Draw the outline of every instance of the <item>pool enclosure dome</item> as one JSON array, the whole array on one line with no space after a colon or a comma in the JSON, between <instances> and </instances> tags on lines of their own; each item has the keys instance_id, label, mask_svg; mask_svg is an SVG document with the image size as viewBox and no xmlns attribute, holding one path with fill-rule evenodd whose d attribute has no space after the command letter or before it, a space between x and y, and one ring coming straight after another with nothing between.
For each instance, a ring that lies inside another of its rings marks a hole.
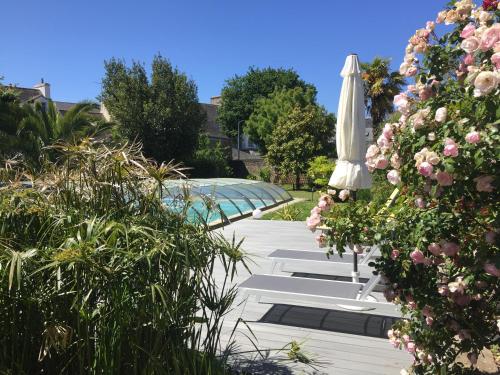
<instances>
[{"instance_id":1,"label":"pool enclosure dome","mask_svg":"<svg viewBox=\"0 0 500 375\"><path fill-rule=\"evenodd\" d=\"M182 210L186 205L186 199L190 199L187 207L189 220L205 222L209 224L226 223L251 215L255 209L265 210L292 200L292 196L285 190L279 186L266 182L242 179L228 178L215 178L213 179L190 179L168 180L164 182L165 191L163 201L170 207L176 210Z\"/></svg>"}]
</instances>

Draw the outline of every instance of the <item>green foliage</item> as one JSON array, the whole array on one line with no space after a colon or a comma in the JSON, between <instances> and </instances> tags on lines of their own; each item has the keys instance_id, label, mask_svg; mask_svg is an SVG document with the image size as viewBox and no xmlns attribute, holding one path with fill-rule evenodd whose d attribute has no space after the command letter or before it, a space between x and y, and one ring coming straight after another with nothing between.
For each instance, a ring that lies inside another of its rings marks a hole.
<instances>
[{"instance_id":1,"label":"green foliage","mask_svg":"<svg viewBox=\"0 0 500 375\"><path fill-rule=\"evenodd\" d=\"M75 105L63 115L57 110L55 104L50 100L44 105L38 101L33 106L28 104L21 106L14 91L7 89L0 89L0 154L4 157L13 157L20 156L32 166L38 167L45 159L53 160L57 155L56 151L46 148L58 142L75 142L86 136L95 135L111 125L93 117L88 113L96 106L92 102L82 102Z\"/></svg>"},{"instance_id":2,"label":"green foliage","mask_svg":"<svg viewBox=\"0 0 500 375\"><path fill-rule=\"evenodd\" d=\"M163 180L180 176L173 165L156 166L147 161L136 146L113 148L101 146L86 141L77 146L57 146L61 156L60 164L46 163L39 174L22 186L19 181L28 176L20 166L11 165L6 169L1 169L0 210L0 373L25 374L45 373L50 374L224 374L224 357L220 358L220 338L223 318L231 308L236 292L231 286L237 264L245 264L239 243L230 243L204 225L195 225L187 223L189 204L179 213L172 212L162 202ZM215 265L224 267L225 277L215 280L213 270Z\"/></svg>"},{"instance_id":3,"label":"green foliage","mask_svg":"<svg viewBox=\"0 0 500 375\"><path fill-rule=\"evenodd\" d=\"M326 157L322 155L314 158L309 162L309 166L307 172L307 176L313 186L317 188L325 188L328 184L330 178L335 168L335 163Z\"/></svg>"},{"instance_id":4,"label":"green foliage","mask_svg":"<svg viewBox=\"0 0 500 375\"><path fill-rule=\"evenodd\" d=\"M265 98L276 90L284 90L299 87L316 91L314 87L300 79L297 73L293 69L273 68L268 68L262 69L251 67L245 75L241 76L236 75L226 81L221 93L222 104L218 111L218 120L224 132L230 137L235 138L237 135L238 122L248 120L255 108L256 103L259 98Z\"/></svg>"},{"instance_id":5,"label":"green foliage","mask_svg":"<svg viewBox=\"0 0 500 375\"><path fill-rule=\"evenodd\" d=\"M267 147L271 142L272 133L279 120L287 116L293 108L298 107L304 109L309 106L316 105L316 90L312 88L295 87L291 89L280 89L275 91L266 97L258 98L255 103L253 112L245 123L244 132L250 136L251 140L259 146L261 153L265 154L267 151Z\"/></svg>"},{"instance_id":6,"label":"green foliage","mask_svg":"<svg viewBox=\"0 0 500 375\"><path fill-rule=\"evenodd\" d=\"M406 83L403 76L398 72L390 72L390 59L376 57L371 63L361 63L362 73L365 89L365 101L373 122L373 128L376 129L388 115L394 111L393 104L393 97L398 94Z\"/></svg>"},{"instance_id":7,"label":"green foliage","mask_svg":"<svg viewBox=\"0 0 500 375\"><path fill-rule=\"evenodd\" d=\"M405 60L417 70L414 88L398 97L402 115L398 123L388 124L381 138L383 147L371 146L371 159L391 161L392 170L402 181L397 183L401 193L393 205L383 215L369 213L351 218L329 216L326 220L329 226L336 227L335 233L344 233L351 225L368 226L368 241L379 244L381 257L371 265L387 279L386 299L399 305L406 319L397 323L390 332L390 338L395 346L409 351L414 357L411 374L479 374L475 366L465 366L458 359L460 355L478 359L482 350L494 348L498 341L500 269L498 185L500 144L500 110L500 97L493 62L493 48L483 46L470 54L468 67L464 70L464 51L460 34L468 23L483 28L484 35L499 29L500 11L489 12L490 21L481 21L465 1L451 3L444 15L449 18L460 13L454 8L460 4L461 20L455 24L451 32L441 36L421 28L410 40L417 44L424 57L415 59L416 46L410 43ZM348 233L345 242L360 241L355 232ZM490 78L488 91L481 84L481 75ZM339 237L332 233L327 240L338 244ZM385 176L387 171L377 170ZM481 13L482 20L487 14Z\"/></svg>"},{"instance_id":8,"label":"green foliage","mask_svg":"<svg viewBox=\"0 0 500 375\"><path fill-rule=\"evenodd\" d=\"M300 217L301 211L299 207L295 206L295 204L285 204L287 205L283 206L280 210L276 211L274 217L279 220L290 221L298 221L299 217Z\"/></svg>"},{"instance_id":9,"label":"green foliage","mask_svg":"<svg viewBox=\"0 0 500 375\"><path fill-rule=\"evenodd\" d=\"M333 118L327 115L324 110L316 106L309 106L306 108L294 107L288 115L280 118L272 134L267 156L268 162L276 168L281 175L293 175L295 178L295 186L297 189L300 185L300 176L307 171L309 160L319 155L326 153L328 146L328 140L333 136L334 122Z\"/></svg>"},{"instance_id":10,"label":"green foliage","mask_svg":"<svg viewBox=\"0 0 500 375\"><path fill-rule=\"evenodd\" d=\"M268 166L263 166L259 171L259 177L261 181L267 182L271 182L271 178L272 172L270 167Z\"/></svg>"},{"instance_id":11,"label":"green foliage","mask_svg":"<svg viewBox=\"0 0 500 375\"><path fill-rule=\"evenodd\" d=\"M231 175L232 172L228 160L228 154L219 141L214 146L210 144L210 140L206 134L201 134L198 146L193 159L187 163L188 166L193 168L193 170L187 172L191 177L202 178L227 177Z\"/></svg>"},{"instance_id":12,"label":"green foliage","mask_svg":"<svg viewBox=\"0 0 500 375\"><path fill-rule=\"evenodd\" d=\"M191 159L196 149L200 130L206 119L206 115L198 103L197 89L196 84L164 58L159 55L153 58L151 76L149 80L144 66L134 61L131 67L127 67L124 61L113 59L105 62L105 76L102 81L102 91L101 98L113 118L119 125L120 132L130 141L140 141L143 145L145 154L159 162L167 162L171 160L184 161Z\"/></svg>"},{"instance_id":13,"label":"green foliage","mask_svg":"<svg viewBox=\"0 0 500 375\"><path fill-rule=\"evenodd\" d=\"M365 246L374 244L374 217L380 214L380 206L375 202L368 203L362 200L351 202L334 204L324 222L329 229L327 233L329 253L333 254L332 247L335 246L337 252L341 255L345 252L345 248L354 244Z\"/></svg>"}]
</instances>

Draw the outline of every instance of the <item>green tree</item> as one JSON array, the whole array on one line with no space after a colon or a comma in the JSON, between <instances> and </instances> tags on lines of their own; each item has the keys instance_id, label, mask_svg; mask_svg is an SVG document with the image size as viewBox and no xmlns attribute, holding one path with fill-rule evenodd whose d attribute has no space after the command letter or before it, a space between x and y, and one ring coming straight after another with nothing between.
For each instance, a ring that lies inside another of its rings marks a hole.
<instances>
[{"instance_id":1,"label":"green tree","mask_svg":"<svg viewBox=\"0 0 500 375\"><path fill-rule=\"evenodd\" d=\"M167 161L174 159L181 161L190 160L196 148L201 127L206 120L206 116L198 102L197 87L194 81L172 66L168 60L159 55L154 57L152 64L152 73L149 80L143 65L134 61L131 67L127 67L123 60L112 59L105 62L105 76L102 81L102 91L101 98L112 117L118 124L121 134L131 141L138 140L142 142L144 147L144 153L160 162Z\"/></svg>"},{"instance_id":2,"label":"green tree","mask_svg":"<svg viewBox=\"0 0 500 375\"><path fill-rule=\"evenodd\" d=\"M211 145L209 137L205 134L201 134L199 140L198 149L195 151L193 159L186 164L193 169L187 173L192 177L204 178L225 177L231 175L231 169L228 160L229 159L228 154L219 141L215 145Z\"/></svg>"},{"instance_id":3,"label":"green tree","mask_svg":"<svg viewBox=\"0 0 500 375\"><path fill-rule=\"evenodd\" d=\"M34 144L31 139L26 138L22 139L18 136L19 125L23 118L25 113L19 103L17 97L13 91L0 85L0 156L7 158L15 156L17 154L28 154L32 153Z\"/></svg>"},{"instance_id":4,"label":"green tree","mask_svg":"<svg viewBox=\"0 0 500 375\"><path fill-rule=\"evenodd\" d=\"M302 174L306 172L311 159L326 152L328 145L328 140L332 137L334 124L330 116L327 116L323 108L315 106L309 106L305 108L296 107L292 109L288 115L280 118L271 136L271 142L268 147L267 159L278 171L281 175L293 175L295 178L295 188L299 190L301 183L300 178Z\"/></svg>"},{"instance_id":5,"label":"green tree","mask_svg":"<svg viewBox=\"0 0 500 375\"><path fill-rule=\"evenodd\" d=\"M270 68L261 69L250 67L248 71L245 75L241 76L236 75L232 78L228 79L221 93L222 104L218 111L218 120L224 132L230 137L234 138L237 136L238 122L247 120L253 112L258 99L267 97L277 89L288 89L296 87L309 88L315 91L313 86L304 82L293 69L274 68Z\"/></svg>"},{"instance_id":6,"label":"green tree","mask_svg":"<svg viewBox=\"0 0 500 375\"><path fill-rule=\"evenodd\" d=\"M44 149L44 147L52 145L59 141L74 142L86 136L92 135L104 127L102 122L88 113L94 108L95 104L90 102L82 102L75 105L63 115L58 110L53 102L49 101L44 105L37 101L34 106L28 104L21 106L15 93L7 89L0 92L0 153L5 157L11 157L20 154L33 165L39 164L41 155L52 158L57 154Z\"/></svg>"},{"instance_id":7,"label":"green tree","mask_svg":"<svg viewBox=\"0 0 500 375\"><path fill-rule=\"evenodd\" d=\"M405 84L405 78L398 72L390 72L390 60L382 58L376 57L371 63L362 63L361 65L365 91L365 101L373 122L374 129L382 123L388 114L394 113L393 100L394 96L397 95Z\"/></svg>"},{"instance_id":8,"label":"green tree","mask_svg":"<svg viewBox=\"0 0 500 375\"><path fill-rule=\"evenodd\" d=\"M296 87L289 89L279 89L270 94L268 97L263 97L256 100L253 112L249 118L245 123L244 132L248 134L253 142L257 144L260 150L264 155L267 151L267 145L270 144L273 130L280 118L288 115L294 107L304 108L310 105L316 105L316 90L310 87L305 89L301 87Z\"/></svg>"}]
</instances>

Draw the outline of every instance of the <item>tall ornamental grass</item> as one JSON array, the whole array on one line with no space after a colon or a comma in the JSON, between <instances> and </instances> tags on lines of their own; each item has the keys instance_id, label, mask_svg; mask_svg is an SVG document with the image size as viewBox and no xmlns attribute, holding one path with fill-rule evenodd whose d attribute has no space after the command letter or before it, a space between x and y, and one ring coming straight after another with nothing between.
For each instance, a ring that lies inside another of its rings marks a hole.
<instances>
[{"instance_id":1,"label":"tall ornamental grass","mask_svg":"<svg viewBox=\"0 0 500 375\"><path fill-rule=\"evenodd\" d=\"M224 316L230 311L236 291L230 286L238 264L246 262L238 244L229 243L202 224L189 224L186 219L187 207L180 213L171 212L161 202L164 179L181 176L174 165L157 166L144 158L136 145L112 149L88 140L73 146L57 146L62 157L58 162L45 165L36 177L15 162L7 162L0 172L0 374L218 374L226 371L219 341ZM224 280L214 280L214 267L220 263L226 272Z\"/></svg>"}]
</instances>

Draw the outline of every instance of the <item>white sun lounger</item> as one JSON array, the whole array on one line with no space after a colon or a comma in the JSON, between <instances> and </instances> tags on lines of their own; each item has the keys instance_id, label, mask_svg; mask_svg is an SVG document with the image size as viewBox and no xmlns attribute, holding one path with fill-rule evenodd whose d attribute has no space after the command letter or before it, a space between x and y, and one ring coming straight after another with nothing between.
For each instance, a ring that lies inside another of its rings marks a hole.
<instances>
[{"instance_id":1,"label":"white sun lounger","mask_svg":"<svg viewBox=\"0 0 500 375\"><path fill-rule=\"evenodd\" d=\"M368 297L380 280L380 276L372 276L366 284L318 279L273 275L267 275L253 275L240 285L239 289L243 291L243 297L247 299L248 296L265 297L275 298L280 301L287 300L293 300L293 304L310 307L311 302L325 303L335 305L339 304L363 307L375 309L385 307L383 314L393 316L401 316L401 314L394 309L394 305L386 302L374 302L367 299Z\"/></svg>"},{"instance_id":2,"label":"white sun lounger","mask_svg":"<svg viewBox=\"0 0 500 375\"><path fill-rule=\"evenodd\" d=\"M335 265L335 271L343 271L350 274L352 270L353 257L352 253L344 253L342 257L337 254L333 254L328 257L324 251L294 250L282 249L276 249L268 257L273 261L271 270L273 274L278 269L279 271L298 272L307 272L313 270L315 274L331 274ZM376 257L374 255L378 248L373 245L368 252L363 255L359 264L360 268L367 272L371 272L367 264ZM284 268L286 264L286 270Z\"/></svg>"}]
</instances>

